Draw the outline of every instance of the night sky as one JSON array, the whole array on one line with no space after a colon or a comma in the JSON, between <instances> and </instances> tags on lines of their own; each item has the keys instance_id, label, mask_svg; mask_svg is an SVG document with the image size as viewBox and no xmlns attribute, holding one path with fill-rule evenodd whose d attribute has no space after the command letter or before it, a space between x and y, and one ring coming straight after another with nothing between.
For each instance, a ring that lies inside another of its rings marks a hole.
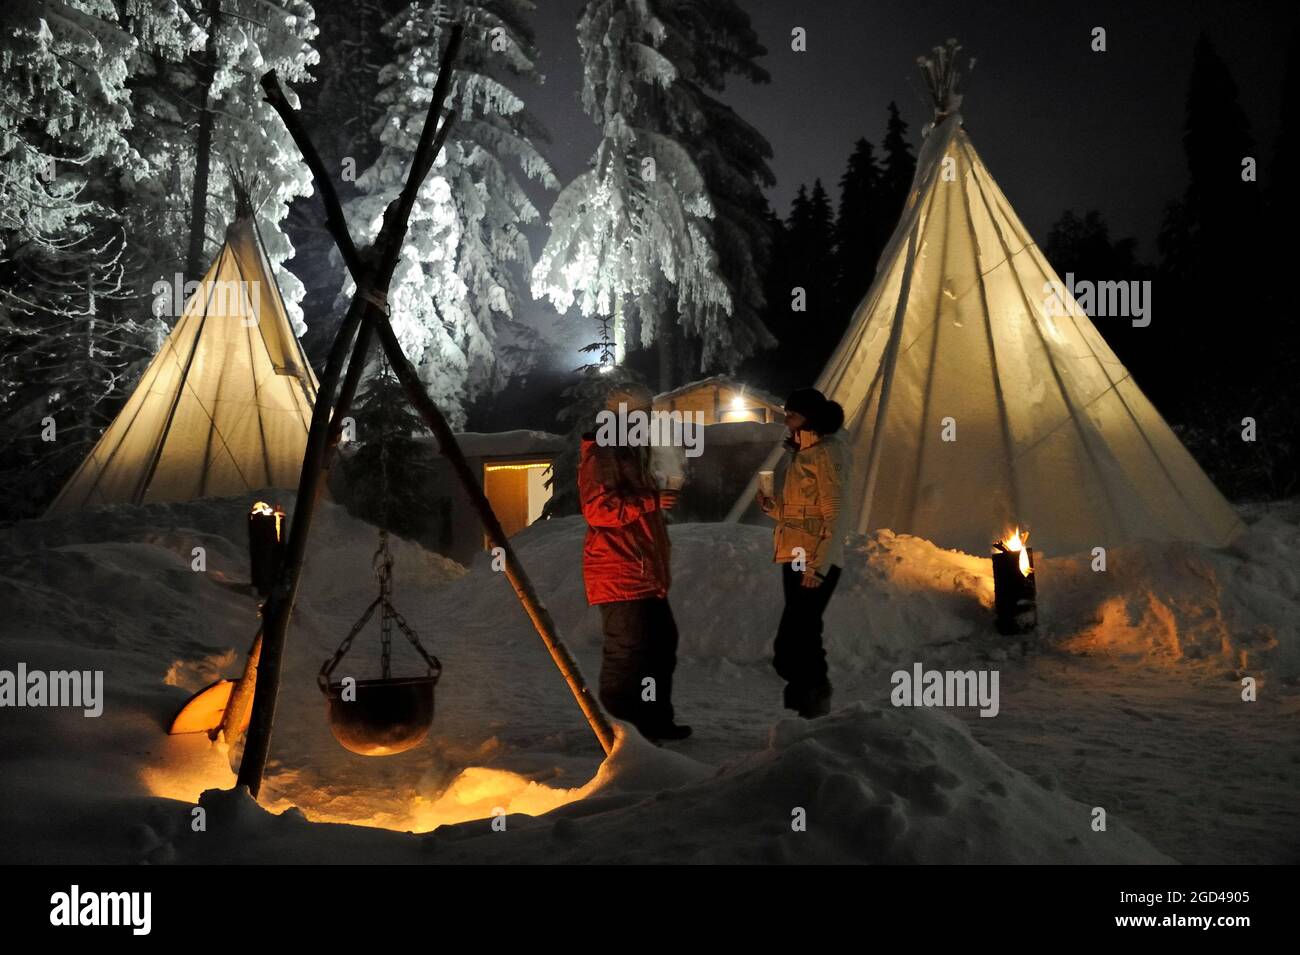
<instances>
[{"instance_id":1,"label":"night sky","mask_svg":"<svg viewBox=\"0 0 1300 955\"><path fill-rule=\"evenodd\" d=\"M861 135L879 145L889 100L897 101L915 145L928 116L914 59L951 36L978 62L968 80L963 115L976 147L1034 235L1041 238L1064 209L1100 209L1116 236L1136 235L1142 255L1154 255L1154 238L1165 203L1179 195L1186 184L1180 133L1195 38L1205 29L1233 73L1264 163L1271 159L1277 127L1284 54L1294 16L1265 2L1087 2L980 3L967 0L805 0L741 0L769 54L761 63L773 77L769 85L736 82L723 97L772 142L777 183L769 198L783 217L799 184L821 176L833 199L852 144ZM535 21L545 86L532 93L531 104L554 138L548 154L564 182L582 169L593 151L599 133L575 100L581 73L574 27L583 0L540 0ZM808 29L808 53L792 53L788 36L795 25ZM1090 51L1090 29L1107 28L1109 53Z\"/></svg>"},{"instance_id":2,"label":"night sky","mask_svg":"<svg viewBox=\"0 0 1300 955\"><path fill-rule=\"evenodd\" d=\"M914 60L951 36L977 64L966 78L963 116L976 147L1035 238L1041 239L1064 210L1100 210L1116 238L1136 236L1139 256L1153 259L1163 208L1187 186L1181 135L1194 43L1204 29L1238 82L1240 98L1260 150L1262 178L1267 178L1277 131L1284 55L1296 21L1292 7L1265 2L1141 2L971 2L967 0L741 0L769 54L760 62L772 77L769 85L735 81L723 98L769 138L777 183L768 197L783 218L799 185L820 177L837 204L838 182L854 141L863 135L879 147L889 101L897 101L915 147L930 116ZM563 183L585 168L599 135L576 99L582 76L574 26L583 0L539 0L535 25L545 86L523 94L553 136L547 153ZM590 328L579 322L555 324L550 307L535 302L525 311L541 330L572 345L590 340ZM808 30L808 52L790 51L790 30L797 25ZM1108 53L1092 53L1090 30L1098 25L1107 28ZM547 233L541 228L531 231L537 253ZM540 207L548 210L551 198L536 190Z\"/></svg>"}]
</instances>

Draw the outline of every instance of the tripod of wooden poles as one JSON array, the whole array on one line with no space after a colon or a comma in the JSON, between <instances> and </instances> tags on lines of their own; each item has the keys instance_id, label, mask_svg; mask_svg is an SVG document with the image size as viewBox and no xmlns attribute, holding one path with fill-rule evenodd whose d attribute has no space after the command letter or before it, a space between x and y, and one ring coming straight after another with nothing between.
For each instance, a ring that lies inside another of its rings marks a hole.
<instances>
[{"instance_id":1,"label":"tripod of wooden poles","mask_svg":"<svg viewBox=\"0 0 1300 955\"><path fill-rule=\"evenodd\" d=\"M372 338L375 334L407 397L435 437L480 518L491 546L502 550L508 580L606 754L613 749L614 733L607 717L594 698L513 549L441 411L430 398L397 340L388 317L387 292L400 255L415 197L445 141L455 114L441 115L464 28L457 24L451 31L417 149L401 193L386 209L381 230L372 246L359 250L352 242L334 186L317 151L284 96L274 72L261 78L267 101L277 110L312 172L315 186L324 203L327 226L357 287L329 353L314 407L284 560L263 611L263 624L249 655L244 677L233 692L222 723L229 740L238 732L252 694L252 711L237 783L258 796L269 752L286 639L316 509L362 374Z\"/></svg>"}]
</instances>

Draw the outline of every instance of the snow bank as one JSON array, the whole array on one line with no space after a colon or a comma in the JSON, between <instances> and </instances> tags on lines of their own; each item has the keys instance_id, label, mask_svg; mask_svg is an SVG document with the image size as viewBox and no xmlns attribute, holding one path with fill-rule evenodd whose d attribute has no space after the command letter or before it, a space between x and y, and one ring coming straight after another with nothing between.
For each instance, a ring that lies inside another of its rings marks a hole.
<instances>
[{"instance_id":1,"label":"snow bank","mask_svg":"<svg viewBox=\"0 0 1300 955\"><path fill-rule=\"evenodd\" d=\"M174 843L165 853L180 862L230 861L251 862L278 861L484 863L1170 863L1167 858L1113 817L1102 832L1093 831L1091 809L1018 773L972 739L962 724L943 713L907 713L859 704L819 721L787 720L776 725L764 750L703 780L684 759L647 748L615 753L583 800L570 802L542 818L506 815L504 832L483 820L447 826L424 838L329 825L307 827L296 812L274 817L240 794L211 792L202 798L225 835L221 841L174 822Z\"/></svg>"},{"instance_id":2,"label":"snow bank","mask_svg":"<svg viewBox=\"0 0 1300 955\"><path fill-rule=\"evenodd\" d=\"M199 737L167 738L163 728L188 693L219 676L237 673L256 627L256 601L247 588L245 517L253 496L240 500L112 508L20 523L0 531L0 598L7 609L0 667L105 670L105 710L98 720L51 708L3 713L0 844L14 861L744 861L1163 861L1114 817L1108 833L1091 833L1087 808L1029 780L939 712L875 707L890 670L922 660L930 669L1007 658L1010 643L992 632L988 561L884 531L855 541L826 623L829 652L843 702L866 700L813 723L781 720L779 683L766 665L782 599L765 527L675 524L673 602L682 636L679 695L698 732L676 755L628 738L602 766L588 731L505 580L482 554L470 570L395 539L396 604L445 664L434 731L427 744L399 757L366 760L341 750L328 731L314 674L374 594L370 565L377 532L326 501L321 507L287 656L262 809L233 793L210 793L203 802L243 834L238 838L189 832L190 811L203 792L231 787L230 755ZM1247 534L1232 550L1142 543L1111 551L1105 574L1092 571L1090 555L1039 556L1042 649L1108 658L1115 673L1162 665L1188 694L1199 693L1182 668L1248 669L1293 687L1297 670L1300 535L1295 509L1252 513ZM579 570L584 523L572 517L534 526L515 539L523 561L590 679L598 668L599 613L586 606ZM1088 733L1103 741L1123 733L1109 722L1120 687L1099 698ZM509 815L509 836L485 838L481 816L498 807ZM376 639L360 639L348 666L375 667ZM1046 694L1050 706L1082 714L1079 702ZM808 810L807 832L789 828L796 806ZM207 569L195 570L195 547L201 547ZM437 827L432 839L403 835ZM1186 745L1218 745L1211 734ZM1021 680L1020 700L1037 699Z\"/></svg>"},{"instance_id":3,"label":"snow bank","mask_svg":"<svg viewBox=\"0 0 1300 955\"><path fill-rule=\"evenodd\" d=\"M855 670L874 669L894 661L913 660L920 647L939 647L989 629L987 606L992 603L991 578L982 580L980 560L941 550L914 538L895 538L884 531L881 540L863 543L861 553L854 553L827 615L827 649L837 666ZM738 524L688 523L672 525L673 565L672 605L681 635L680 654L744 663L767 660L783 601L779 568L772 563L771 532L763 528ZM582 543L587 527L579 516L535 524L513 540L520 558L567 640L594 649L601 641L599 610L588 607L580 575ZM471 576L448 588L442 597L448 617L468 622L490 616L504 599L514 599L504 576L491 570L489 557L483 554L471 564Z\"/></svg>"},{"instance_id":4,"label":"snow bank","mask_svg":"<svg viewBox=\"0 0 1300 955\"><path fill-rule=\"evenodd\" d=\"M1300 676L1300 526L1284 513L1256 515L1232 547L1217 549L1176 542L1148 542L1114 548L1108 553L1105 573L1092 570L1093 556L1085 554L1047 561L1039 581L1040 603L1047 641L1070 653L1105 655L1154 665L1205 664L1242 675L1267 670L1294 686Z\"/></svg>"},{"instance_id":5,"label":"snow bank","mask_svg":"<svg viewBox=\"0 0 1300 955\"><path fill-rule=\"evenodd\" d=\"M1234 548L1219 549L1174 542L1141 542L1111 549L1104 572L1094 571L1091 553L1055 557L1035 554L1041 617L1035 644L1073 654L1101 654L1151 665L1202 664L1231 670L1268 668L1290 681L1300 674L1300 528L1289 516L1270 514L1255 521ZM884 530L856 538L848 549L845 572L826 615L826 643L834 667L855 673L926 661L935 666L981 658L1003 659L1020 644L997 636L992 627L993 587L989 559L940 548L925 540ZM767 660L782 605L779 572L771 561L771 534L767 528L736 524L686 523L669 528L674 548L672 601L685 655L745 662ZM579 574L585 523L573 516L534 525L516 539L520 557L567 637L587 647L599 646L599 613L587 607ZM470 619L483 617L509 595L508 585L483 556L472 564L472 577L449 589L446 597Z\"/></svg>"},{"instance_id":6,"label":"snow bank","mask_svg":"<svg viewBox=\"0 0 1300 955\"><path fill-rule=\"evenodd\" d=\"M191 801L204 789L233 783L229 758L201 737L167 737L165 727L191 692L220 677L238 675L257 627L257 600L248 587L246 514L255 498L293 502L284 492L269 491L241 498L86 510L43 520L21 522L0 531L0 596L5 608L0 668L13 669L19 660L33 670L103 670L104 714L90 720L68 709L6 709L0 713L0 751L5 755L0 787L0 856L27 861L121 861L129 850L123 818L133 818L153 795ZM313 675L353 618L375 594L370 565L377 532L328 502L322 504L287 661L281 707L287 707L275 741L300 759L334 754ZM394 540L398 594L425 589L464 575L464 568L405 541ZM283 756L272 764L271 781L285 768ZM328 758L318 760L325 772L332 772Z\"/></svg>"}]
</instances>

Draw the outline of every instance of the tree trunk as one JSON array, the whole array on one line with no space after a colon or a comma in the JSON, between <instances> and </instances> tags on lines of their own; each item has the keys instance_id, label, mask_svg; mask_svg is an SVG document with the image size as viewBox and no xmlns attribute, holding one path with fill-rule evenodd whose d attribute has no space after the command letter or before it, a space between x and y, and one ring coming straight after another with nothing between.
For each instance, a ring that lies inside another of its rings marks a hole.
<instances>
[{"instance_id":1,"label":"tree trunk","mask_svg":"<svg viewBox=\"0 0 1300 955\"><path fill-rule=\"evenodd\" d=\"M205 264L203 256L205 244L208 189L214 114L209 105L209 92L214 80L216 65L215 39L219 24L221 0L208 0L208 40L200 70L198 94L200 107L190 224L190 238L186 266L187 275L194 277L201 275Z\"/></svg>"},{"instance_id":2,"label":"tree trunk","mask_svg":"<svg viewBox=\"0 0 1300 955\"><path fill-rule=\"evenodd\" d=\"M661 317L656 341L658 362L658 389L661 393L672 390L676 385L676 377L674 363L674 340L676 329L675 321Z\"/></svg>"},{"instance_id":3,"label":"tree trunk","mask_svg":"<svg viewBox=\"0 0 1300 955\"><path fill-rule=\"evenodd\" d=\"M615 299L615 307L613 321L614 364L622 365L626 356L626 337L625 322L621 296Z\"/></svg>"},{"instance_id":4,"label":"tree trunk","mask_svg":"<svg viewBox=\"0 0 1300 955\"><path fill-rule=\"evenodd\" d=\"M94 437L93 399L98 389L95 373L95 336L97 332L96 323L97 318L96 279L94 266L87 269L87 319L85 339L85 358L86 364L85 379L91 389L85 397L82 410L82 419L84 440L93 445Z\"/></svg>"}]
</instances>

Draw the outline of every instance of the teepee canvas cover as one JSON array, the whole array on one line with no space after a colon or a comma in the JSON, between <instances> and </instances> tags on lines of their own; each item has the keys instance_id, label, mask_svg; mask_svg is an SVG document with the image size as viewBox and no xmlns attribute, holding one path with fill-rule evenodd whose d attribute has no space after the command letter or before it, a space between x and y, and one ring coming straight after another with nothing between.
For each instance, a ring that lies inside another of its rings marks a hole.
<instances>
[{"instance_id":1,"label":"teepee canvas cover","mask_svg":"<svg viewBox=\"0 0 1300 955\"><path fill-rule=\"evenodd\" d=\"M157 355L148 366L126 404L49 508L51 513L106 504L188 500L206 496L234 495L262 487L296 487L301 466L317 383L289 323L278 288L251 218L244 216L228 228L225 244Z\"/></svg>"},{"instance_id":2,"label":"teepee canvas cover","mask_svg":"<svg viewBox=\"0 0 1300 955\"><path fill-rule=\"evenodd\" d=\"M903 217L882 256L877 277L816 386L843 405L853 471L847 496L858 532L886 528L980 554L1011 525L1028 525L1038 545L1056 554L1145 537L1225 544L1240 525L1237 516L1156 411L1088 318L1072 300L981 161L955 113L939 120L924 142Z\"/></svg>"}]
</instances>

